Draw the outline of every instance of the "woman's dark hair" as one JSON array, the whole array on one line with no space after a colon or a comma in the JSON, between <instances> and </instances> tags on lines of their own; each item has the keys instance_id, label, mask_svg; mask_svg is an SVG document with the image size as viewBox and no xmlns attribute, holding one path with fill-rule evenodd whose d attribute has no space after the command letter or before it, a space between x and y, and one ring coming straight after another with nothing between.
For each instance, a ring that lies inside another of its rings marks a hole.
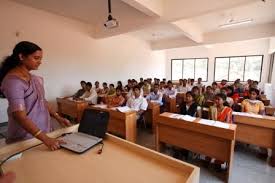
<instances>
[{"instance_id":1,"label":"woman's dark hair","mask_svg":"<svg viewBox=\"0 0 275 183\"><path fill-rule=\"evenodd\" d=\"M81 84L85 84L87 83L83 80L79 83Z\"/></svg>"},{"instance_id":2,"label":"woman's dark hair","mask_svg":"<svg viewBox=\"0 0 275 183\"><path fill-rule=\"evenodd\" d=\"M255 88L250 88L249 93L250 95L253 91L254 92L258 95L259 95L259 90Z\"/></svg>"},{"instance_id":3,"label":"woman's dark hair","mask_svg":"<svg viewBox=\"0 0 275 183\"><path fill-rule=\"evenodd\" d=\"M114 84L110 84L110 86L114 87Z\"/></svg>"},{"instance_id":4,"label":"woman's dark hair","mask_svg":"<svg viewBox=\"0 0 275 183\"><path fill-rule=\"evenodd\" d=\"M225 103L226 101L227 96L226 95L222 93L219 93L215 95L215 98L222 98Z\"/></svg>"},{"instance_id":5,"label":"woman's dark hair","mask_svg":"<svg viewBox=\"0 0 275 183\"><path fill-rule=\"evenodd\" d=\"M4 78L10 70L14 68L20 64L20 60L19 55L22 54L23 56L27 56L32 54L37 51L41 51L42 50L39 46L34 43L26 41L22 41L17 44L13 50L13 53L9 56L4 59L0 67L0 86Z\"/></svg>"},{"instance_id":6,"label":"woman's dark hair","mask_svg":"<svg viewBox=\"0 0 275 183\"><path fill-rule=\"evenodd\" d=\"M133 87L133 90L138 89L140 92L140 87L141 86L137 85Z\"/></svg>"},{"instance_id":7,"label":"woman's dark hair","mask_svg":"<svg viewBox=\"0 0 275 183\"><path fill-rule=\"evenodd\" d=\"M233 86L228 86L227 89L228 90L232 91L227 95L230 97L232 97L234 94L234 90Z\"/></svg>"}]
</instances>

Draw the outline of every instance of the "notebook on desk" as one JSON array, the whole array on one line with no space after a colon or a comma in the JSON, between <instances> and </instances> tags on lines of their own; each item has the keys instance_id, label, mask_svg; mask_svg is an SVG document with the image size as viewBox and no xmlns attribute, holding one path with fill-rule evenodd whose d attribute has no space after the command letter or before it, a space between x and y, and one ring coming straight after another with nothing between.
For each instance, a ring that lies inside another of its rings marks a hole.
<instances>
[{"instance_id":1,"label":"notebook on desk","mask_svg":"<svg viewBox=\"0 0 275 183\"><path fill-rule=\"evenodd\" d=\"M62 139L65 143L66 144L61 144L61 147L77 153L83 153L98 144L102 142L105 136L107 129L109 118L109 113L91 109L86 109L83 114L83 116L80 122L78 132L70 134L65 135Z\"/></svg>"}]
</instances>

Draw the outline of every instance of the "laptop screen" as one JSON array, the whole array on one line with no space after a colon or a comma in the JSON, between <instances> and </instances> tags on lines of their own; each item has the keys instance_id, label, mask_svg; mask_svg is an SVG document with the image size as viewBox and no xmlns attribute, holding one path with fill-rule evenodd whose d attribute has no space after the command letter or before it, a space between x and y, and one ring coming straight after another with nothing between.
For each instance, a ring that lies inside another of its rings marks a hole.
<instances>
[{"instance_id":1,"label":"laptop screen","mask_svg":"<svg viewBox=\"0 0 275 183\"><path fill-rule=\"evenodd\" d=\"M107 130L109 119L109 114L110 113L92 109L85 109L83 113L82 119L81 119L78 131L79 132L85 133L89 135L95 136L100 138L104 138Z\"/></svg>"}]
</instances>

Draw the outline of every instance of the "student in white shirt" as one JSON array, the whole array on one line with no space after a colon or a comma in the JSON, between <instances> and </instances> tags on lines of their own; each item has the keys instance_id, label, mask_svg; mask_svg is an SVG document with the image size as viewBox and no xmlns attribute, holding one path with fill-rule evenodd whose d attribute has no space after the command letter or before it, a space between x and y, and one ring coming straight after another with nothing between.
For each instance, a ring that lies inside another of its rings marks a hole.
<instances>
[{"instance_id":1,"label":"student in white shirt","mask_svg":"<svg viewBox=\"0 0 275 183\"><path fill-rule=\"evenodd\" d=\"M182 78L179 87L178 85L177 92L183 93L187 93L189 90L189 88L187 86L187 80L185 79L182 80Z\"/></svg>"},{"instance_id":2,"label":"student in white shirt","mask_svg":"<svg viewBox=\"0 0 275 183\"><path fill-rule=\"evenodd\" d=\"M79 98L89 102L93 104L97 104L97 93L93 88L92 90L92 85L89 81L86 85L86 90L84 94Z\"/></svg>"},{"instance_id":3,"label":"student in white shirt","mask_svg":"<svg viewBox=\"0 0 275 183\"><path fill-rule=\"evenodd\" d=\"M159 90L159 84L154 84L154 88L153 92L152 92L146 97L147 101L151 101L159 103L162 107L163 104L162 99L163 95Z\"/></svg>"},{"instance_id":4,"label":"student in white shirt","mask_svg":"<svg viewBox=\"0 0 275 183\"><path fill-rule=\"evenodd\" d=\"M168 87L165 92L165 95L166 97L175 98L177 94L177 90L173 87L172 81L169 80L167 83L168 83Z\"/></svg>"},{"instance_id":5,"label":"student in white shirt","mask_svg":"<svg viewBox=\"0 0 275 183\"><path fill-rule=\"evenodd\" d=\"M128 99L127 104L126 102L126 106L127 106L132 109L136 111L137 113L137 119L139 119L142 114L147 110L148 105L147 101L141 94L139 86L138 85L133 88L133 93L134 95Z\"/></svg>"}]
</instances>

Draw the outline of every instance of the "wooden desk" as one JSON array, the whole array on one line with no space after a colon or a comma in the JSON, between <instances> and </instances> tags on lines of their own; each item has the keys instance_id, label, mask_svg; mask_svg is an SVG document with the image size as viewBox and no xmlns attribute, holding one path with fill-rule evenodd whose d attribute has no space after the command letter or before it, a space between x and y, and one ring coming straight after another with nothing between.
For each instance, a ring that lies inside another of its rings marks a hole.
<instances>
[{"instance_id":1,"label":"wooden desk","mask_svg":"<svg viewBox=\"0 0 275 183\"><path fill-rule=\"evenodd\" d=\"M127 140L132 142L136 142L136 113L135 111L131 111L123 113L114 109L114 108L98 107L96 107L101 105L96 105L94 106L89 106L88 108L97 110L101 111L105 111L109 112L109 117L108 132L113 133L111 134L117 135L123 137Z\"/></svg>"},{"instance_id":2,"label":"wooden desk","mask_svg":"<svg viewBox=\"0 0 275 183\"><path fill-rule=\"evenodd\" d=\"M197 118L194 122L190 122L179 119L169 117L174 113L169 113L165 112L165 113L160 114L156 127L156 139L157 151L160 151L162 143L166 143L198 153L223 161L228 162L228 170L226 176L226 181L229 182L229 177L231 170L233 161L234 147L235 143L236 125L228 123L229 129L212 126L201 124L197 122L201 119Z\"/></svg>"},{"instance_id":3,"label":"wooden desk","mask_svg":"<svg viewBox=\"0 0 275 183\"><path fill-rule=\"evenodd\" d=\"M275 107L269 106L265 106L265 114L271 116L273 116L275 112Z\"/></svg>"},{"instance_id":4,"label":"wooden desk","mask_svg":"<svg viewBox=\"0 0 275 183\"><path fill-rule=\"evenodd\" d=\"M167 97L165 101L165 108L168 112L175 113L177 112L177 109L176 104L177 106L176 102L176 98L173 98Z\"/></svg>"},{"instance_id":5,"label":"wooden desk","mask_svg":"<svg viewBox=\"0 0 275 183\"><path fill-rule=\"evenodd\" d=\"M246 143L251 144L266 148L271 148L274 152L275 148L275 117L267 116L262 116L260 117L262 118L239 115L243 113L233 113L233 120L236 125L237 123L236 140Z\"/></svg>"},{"instance_id":6,"label":"wooden desk","mask_svg":"<svg viewBox=\"0 0 275 183\"><path fill-rule=\"evenodd\" d=\"M143 182L158 183L170 183L174 182L199 183L199 168L190 164L182 162L148 149L107 134L104 143L104 148L102 154L98 155L97 152L100 147L99 145L86 152L79 155L63 149L50 152L44 144L23 153L23 155L20 159L7 162L3 167L4 171L15 171L17 179L15 183L59 183L63 182L70 183L87 183L91 182L102 183L112 183L116 182L125 183L139 183ZM12 154L20 150L25 149L39 143L36 139L26 141L10 145L0 149L0 157L5 151L6 154ZM69 131L77 131L78 125L66 129L62 129L57 132L53 132L55 137Z\"/></svg>"},{"instance_id":7,"label":"wooden desk","mask_svg":"<svg viewBox=\"0 0 275 183\"><path fill-rule=\"evenodd\" d=\"M160 113L160 104L159 104L155 102L149 102L148 104L148 108L146 112L145 111L145 116L146 122L150 123L151 125L152 123L152 132L155 133L155 130L157 119Z\"/></svg>"},{"instance_id":8,"label":"wooden desk","mask_svg":"<svg viewBox=\"0 0 275 183\"><path fill-rule=\"evenodd\" d=\"M262 101L263 102L265 106L269 106L270 104L270 100L264 99L260 101Z\"/></svg>"},{"instance_id":9,"label":"wooden desk","mask_svg":"<svg viewBox=\"0 0 275 183\"><path fill-rule=\"evenodd\" d=\"M71 116L69 117L75 118L78 123L79 123L82 117L83 112L86 107L88 106L88 102L84 101L78 101L67 99L59 98L55 99L57 100L58 110L59 114L66 115Z\"/></svg>"},{"instance_id":10,"label":"wooden desk","mask_svg":"<svg viewBox=\"0 0 275 183\"><path fill-rule=\"evenodd\" d=\"M180 92L178 92L176 98L176 105L177 103L180 107L182 104L186 99L186 93Z\"/></svg>"}]
</instances>

